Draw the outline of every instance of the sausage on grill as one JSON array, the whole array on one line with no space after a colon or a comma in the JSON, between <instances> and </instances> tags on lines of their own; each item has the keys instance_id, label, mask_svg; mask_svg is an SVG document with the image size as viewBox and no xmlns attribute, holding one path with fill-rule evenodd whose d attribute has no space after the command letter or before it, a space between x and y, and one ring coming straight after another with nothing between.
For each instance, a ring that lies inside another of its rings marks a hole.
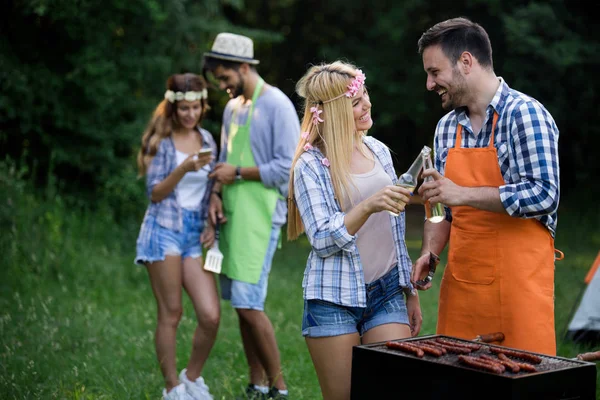
<instances>
[{"instance_id":1,"label":"sausage on grill","mask_svg":"<svg viewBox=\"0 0 600 400\"><path fill-rule=\"evenodd\" d=\"M485 355L480 355L480 358L493 362L498 363L509 369L514 373L515 373L519 372L520 368L512 361L506 357L506 360L501 359L500 356L501 354L498 355L498 358L496 358L483 354Z\"/></svg>"},{"instance_id":2,"label":"sausage on grill","mask_svg":"<svg viewBox=\"0 0 600 400\"><path fill-rule=\"evenodd\" d=\"M438 345L444 348L449 352L457 354L467 354L471 353L471 349L465 347L450 345L442 343L438 343Z\"/></svg>"},{"instance_id":3,"label":"sausage on grill","mask_svg":"<svg viewBox=\"0 0 600 400\"><path fill-rule=\"evenodd\" d=\"M513 350L490 347L490 351L495 354L502 353L507 356L521 359L535 364L539 364L542 362L542 358L536 355L528 353Z\"/></svg>"},{"instance_id":4,"label":"sausage on grill","mask_svg":"<svg viewBox=\"0 0 600 400\"><path fill-rule=\"evenodd\" d=\"M424 356L424 351L421 349L411 344L403 342L398 342L388 341L385 345L389 348L396 349L401 351L408 352L415 354L416 356L420 358Z\"/></svg>"},{"instance_id":5,"label":"sausage on grill","mask_svg":"<svg viewBox=\"0 0 600 400\"><path fill-rule=\"evenodd\" d=\"M497 356L501 363L507 367L510 368L513 373L516 373L520 371L520 369L519 365L510 359L504 354L502 353L498 353ZM486 356L484 357L488 357L490 356Z\"/></svg>"},{"instance_id":6,"label":"sausage on grill","mask_svg":"<svg viewBox=\"0 0 600 400\"><path fill-rule=\"evenodd\" d=\"M423 343L440 350L442 353L443 354L447 354L447 350L438 343L432 340L425 340L419 343Z\"/></svg>"},{"instance_id":7,"label":"sausage on grill","mask_svg":"<svg viewBox=\"0 0 600 400\"><path fill-rule=\"evenodd\" d=\"M436 341L439 343L445 344L453 346L456 346L468 348L475 351L480 349L481 345L480 344L476 344L464 342L453 341L442 338L436 338Z\"/></svg>"},{"instance_id":8,"label":"sausage on grill","mask_svg":"<svg viewBox=\"0 0 600 400\"><path fill-rule=\"evenodd\" d=\"M441 348L435 347L422 342L417 343L413 342L411 344L420 349L425 353L436 357L440 357L444 354Z\"/></svg>"},{"instance_id":9,"label":"sausage on grill","mask_svg":"<svg viewBox=\"0 0 600 400\"><path fill-rule=\"evenodd\" d=\"M460 362L468 366L479 369L498 374L502 374L503 370L499 367L480 359L471 356L459 355L458 358Z\"/></svg>"}]
</instances>

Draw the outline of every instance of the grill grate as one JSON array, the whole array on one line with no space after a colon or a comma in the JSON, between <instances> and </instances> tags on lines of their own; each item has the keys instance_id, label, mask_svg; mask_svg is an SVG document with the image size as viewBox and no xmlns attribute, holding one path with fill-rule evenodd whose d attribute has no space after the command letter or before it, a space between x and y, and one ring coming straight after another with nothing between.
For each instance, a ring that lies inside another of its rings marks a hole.
<instances>
[{"instance_id":1,"label":"grill grate","mask_svg":"<svg viewBox=\"0 0 600 400\"><path fill-rule=\"evenodd\" d=\"M536 368L537 372L529 372L521 371L517 373L513 373L507 369L503 374L493 374L496 375L501 375L512 378L519 378L528 375L541 373L569 368L578 367L582 365L581 361L565 359L541 354L522 351L537 355L543 360L540 364L532 364ZM433 356L426 353L422 358L410 353L386 347L385 342L371 347L371 349L396 355L434 362L460 368L475 369L481 372L485 371L470 367L462 363L458 360L458 354L448 353L439 357ZM468 356L490 355L496 357L489 351L490 347L501 349L506 347L491 344L475 342L442 335L437 335L433 337L421 337L408 339L398 340L398 342L414 343L424 342L436 338L444 338L445 340L459 344L464 343L481 345L481 349L471 351ZM525 359L518 362L528 363Z\"/></svg>"},{"instance_id":2,"label":"grill grate","mask_svg":"<svg viewBox=\"0 0 600 400\"><path fill-rule=\"evenodd\" d=\"M596 367L594 363L523 351L541 358L541 363L537 364L510 357L514 361L531 365L536 368L536 372L520 371L514 374L508 368L502 373L495 373L465 365L458 360L459 355L449 352L438 358L426 353L421 357L385 346L385 342L353 346L352 369L351 400L390 399L418 398L420 400L444 400L454 398L465 400L527 400L531 399L550 400L595 400L596 386ZM442 338L449 342L460 344L476 344L482 346L477 350L471 351L468 356L492 355L490 348L509 351L517 349L441 335L430 335L421 337L396 340L400 343L415 343Z\"/></svg>"}]
</instances>

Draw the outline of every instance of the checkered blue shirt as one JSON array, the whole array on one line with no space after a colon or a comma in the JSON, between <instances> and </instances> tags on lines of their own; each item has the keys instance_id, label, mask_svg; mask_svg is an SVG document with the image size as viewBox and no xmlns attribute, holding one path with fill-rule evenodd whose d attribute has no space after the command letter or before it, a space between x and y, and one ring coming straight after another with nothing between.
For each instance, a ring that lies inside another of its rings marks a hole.
<instances>
[{"instance_id":1,"label":"checkered blue shirt","mask_svg":"<svg viewBox=\"0 0 600 400\"><path fill-rule=\"evenodd\" d=\"M176 150L171 137L167 137L160 142L156 155L152 160L147 171L146 182L147 197L151 199L151 194L154 186L162 181L177 167ZM150 202L146 214L147 215L156 217L157 222L162 226L168 229L178 232L182 230L183 226L181 208L177 202L176 191L174 190L160 202ZM212 149L213 159L207 168L213 169L216 163L217 153L217 146L211 134L206 129L200 129L199 132L201 134L203 143L208 143ZM208 205L212 188L214 181L209 179L208 186L200 205L201 215L201 226L204 226L208 212Z\"/></svg>"},{"instance_id":2,"label":"checkered blue shirt","mask_svg":"<svg viewBox=\"0 0 600 400\"><path fill-rule=\"evenodd\" d=\"M459 108L445 115L437 124L434 140L435 167L443 175L449 149L455 146L457 123L463 125L462 148L480 148L489 146L494 109L499 115L494 138L494 145L497 151L500 170L506 184L499 187L501 201L508 214L514 217L525 218L535 218L548 228L552 236L555 236L557 221L557 210L559 203L559 172L558 145L559 131L552 116L540 102L509 87L503 79L499 78L501 83L492 101L488 107L486 120L479 135L473 134L471 123L464 107Z\"/></svg>"},{"instance_id":3,"label":"checkered blue shirt","mask_svg":"<svg viewBox=\"0 0 600 400\"><path fill-rule=\"evenodd\" d=\"M307 236L312 248L308 258L303 281L304 299L319 299L350 307L366 307L366 292L362 265L355 237L349 234L344 223L345 215L334 195L333 185L329 171L321 162L324 156L317 148L302 153L294 168L294 186L295 198ZM398 261L399 285L407 290L413 290L410 280L412 264L405 243L405 214L401 213L397 218L390 215L393 237ZM389 150L385 145L372 137L365 137L364 142L372 151L395 184L397 179Z\"/></svg>"}]
</instances>

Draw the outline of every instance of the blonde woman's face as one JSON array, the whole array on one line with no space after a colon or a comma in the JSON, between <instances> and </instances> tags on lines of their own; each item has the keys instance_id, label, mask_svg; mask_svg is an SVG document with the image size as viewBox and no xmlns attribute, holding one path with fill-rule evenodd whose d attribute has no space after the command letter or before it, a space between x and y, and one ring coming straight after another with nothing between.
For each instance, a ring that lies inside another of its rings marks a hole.
<instances>
[{"instance_id":1,"label":"blonde woman's face","mask_svg":"<svg viewBox=\"0 0 600 400\"><path fill-rule=\"evenodd\" d=\"M351 98L354 117L357 131L365 131L371 128L373 124L371 117L371 104L368 93L363 86L356 95L355 97Z\"/></svg>"},{"instance_id":2,"label":"blonde woman's face","mask_svg":"<svg viewBox=\"0 0 600 400\"><path fill-rule=\"evenodd\" d=\"M200 118L202 114L202 108L200 100L192 101L180 100L182 101L178 101L176 108L177 112L177 117L180 124L184 127L188 129L193 129L197 125Z\"/></svg>"}]
</instances>

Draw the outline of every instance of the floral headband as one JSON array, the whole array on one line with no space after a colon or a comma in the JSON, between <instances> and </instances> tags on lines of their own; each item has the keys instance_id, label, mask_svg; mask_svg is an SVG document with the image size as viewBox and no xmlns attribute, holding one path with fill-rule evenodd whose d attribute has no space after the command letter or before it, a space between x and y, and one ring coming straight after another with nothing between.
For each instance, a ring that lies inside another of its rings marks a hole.
<instances>
[{"instance_id":1,"label":"floral headband","mask_svg":"<svg viewBox=\"0 0 600 400\"><path fill-rule=\"evenodd\" d=\"M176 92L169 90L166 91L164 97L167 100L171 103L173 103L176 101L186 100L187 101L194 101L208 98L207 97L207 90L206 88L201 91L189 91L184 93L180 91Z\"/></svg>"},{"instance_id":2,"label":"floral headband","mask_svg":"<svg viewBox=\"0 0 600 400\"><path fill-rule=\"evenodd\" d=\"M324 121L320 114L324 111L319 109L319 105L325 104L343 97L350 98L354 97L364 85L366 78L365 74L358 68L355 76L347 87L348 90L340 95L328 100L316 102L314 106L309 109L312 114L312 122L315 127L320 123ZM310 132L302 132L301 136L306 142L303 148L305 152L313 149L313 147L309 141ZM329 167L330 163L327 158L323 158L321 162L324 166Z\"/></svg>"},{"instance_id":3,"label":"floral headband","mask_svg":"<svg viewBox=\"0 0 600 400\"><path fill-rule=\"evenodd\" d=\"M319 105L331 102L338 99L343 97L350 98L355 97L358 92L364 85L366 78L365 74L360 69L356 69L356 74L349 85L347 87L347 91L331 99L317 102L315 106L311 107L310 112L313 114L312 121L314 125L318 125L319 123L324 121L320 116L323 110L319 110Z\"/></svg>"}]
</instances>

